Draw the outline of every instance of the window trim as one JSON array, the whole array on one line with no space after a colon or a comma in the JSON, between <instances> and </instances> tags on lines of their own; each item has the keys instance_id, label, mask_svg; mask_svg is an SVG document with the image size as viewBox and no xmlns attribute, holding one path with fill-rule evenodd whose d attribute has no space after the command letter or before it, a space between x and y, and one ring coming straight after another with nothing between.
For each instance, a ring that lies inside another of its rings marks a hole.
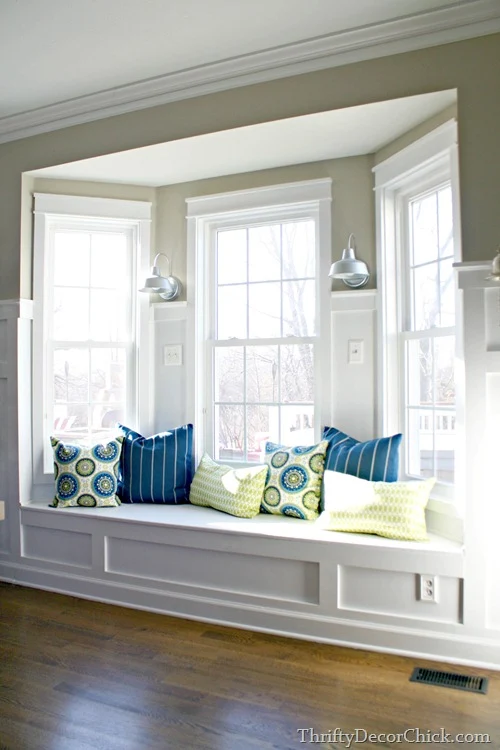
<instances>
[{"instance_id":1,"label":"window trim","mask_svg":"<svg viewBox=\"0 0 500 750\"><path fill-rule=\"evenodd\" d=\"M151 202L36 193L34 199L33 267L33 298L34 302L33 337L31 350L32 362L32 452L33 492L34 496L46 494L41 486L37 492L37 486L51 484L53 480L52 470L48 472L44 455L47 449L44 437L45 428L48 373L45 352L45 320L47 299L48 267L46 254L51 226L58 220L64 221L76 217L88 224L94 220L129 227L135 236L136 253L132 289L138 286L138 279L147 275L150 260L151 216ZM139 430L148 431L152 423L152 375L154 371L151 360L152 355L149 299L137 293L135 304L135 335L134 339L135 359L135 426ZM40 378L40 362L44 363Z\"/></svg>"},{"instance_id":2,"label":"window trim","mask_svg":"<svg viewBox=\"0 0 500 750\"><path fill-rule=\"evenodd\" d=\"M378 375L378 434L393 434L402 430L404 423L402 385L404 372L400 342L405 310L402 283L407 283L405 269L399 248L399 240L404 229L400 208L409 195L426 189L430 181L438 182L444 178L452 184L454 227L454 247L455 263L461 259L460 217L458 170L457 121L451 120L373 168L375 178L377 267L379 295L378 333L379 341L377 369ZM464 431L462 315L461 296L457 288L455 334L456 338L455 377L458 393L463 395L456 403L456 432L457 436L455 485L452 492L447 491L444 484L436 487L429 504L429 510L457 518L463 514L465 484L463 474ZM394 400L394 393L401 395Z\"/></svg>"},{"instance_id":3,"label":"window trim","mask_svg":"<svg viewBox=\"0 0 500 750\"><path fill-rule=\"evenodd\" d=\"M187 265L188 315L187 326L188 356L191 363L187 376L187 417L195 426L195 454L197 461L204 451L210 421L208 411L212 396L207 391L204 375L210 365L207 361L206 335L210 319L210 297L214 290L214 282L209 283L209 253L212 234L223 221L224 226L258 220L274 220L295 216L304 211L314 215L318 228L317 250L318 254L317 274L319 293L316 304L319 340L325 342L325 346L320 346L316 376L315 406L317 410L316 431L318 426L331 423L330 375L331 371L330 342L330 281L328 276L331 260L331 179L327 178L186 199L187 213ZM318 389L322 387L321 396L317 398Z\"/></svg>"}]
</instances>

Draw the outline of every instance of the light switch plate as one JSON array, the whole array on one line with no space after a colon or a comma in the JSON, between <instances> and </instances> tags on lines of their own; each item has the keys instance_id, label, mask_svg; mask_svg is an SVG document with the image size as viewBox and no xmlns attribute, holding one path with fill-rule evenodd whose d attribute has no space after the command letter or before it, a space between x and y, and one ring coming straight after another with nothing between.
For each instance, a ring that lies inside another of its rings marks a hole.
<instances>
[{"instance_id":1,"label":"light switch plate","mask_svg":"<svg viewBox=\"0 0 500 750\"><path fill-rule=\"evenodd\" d=\"M164 347L164 357L163 361L165 366L175 366L182 365L182 344L176 345L168 345Z\"/></svg>"},{"instance_id":2,"label":"light switch plate","mask_svg":"<svg viewBox=\"0 0 500 750\"><path fill-rule=\"evenodd\" d=\"M348 340L348 364L362 364L364 360L364 344L363 340Z\"/></svg>"}]
</instances>

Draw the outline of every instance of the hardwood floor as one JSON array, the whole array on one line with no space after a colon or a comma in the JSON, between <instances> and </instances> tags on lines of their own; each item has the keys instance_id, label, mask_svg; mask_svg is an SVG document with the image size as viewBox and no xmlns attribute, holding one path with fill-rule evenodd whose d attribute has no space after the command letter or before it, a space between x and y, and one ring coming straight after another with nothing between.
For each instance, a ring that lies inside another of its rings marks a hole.
<instances>
[{"instance_id":1,"label":"hardwood floor","mask_svg":"<svg viewBox=\"0 0 500 750\"><path fill-rule=\"evenodd\" d=\"M437 667L436 663L328 646L172 618L0 583L0 750L164 750L168 748L192 750L281 750L311 746L346 749L350 741L338 733L364 729L368 734L401 733L408 729L433 732L489 734L491 742L484 747L500 748L500 673L451 666L445 669L489 676L490 682L487 696L408 682L413 665ZM351 740L350 747L401 747L418 738L413 730L398 744L390 738L363 742ZM477 739L470 747L482 744Z\"/></svg>"}]
</instances>

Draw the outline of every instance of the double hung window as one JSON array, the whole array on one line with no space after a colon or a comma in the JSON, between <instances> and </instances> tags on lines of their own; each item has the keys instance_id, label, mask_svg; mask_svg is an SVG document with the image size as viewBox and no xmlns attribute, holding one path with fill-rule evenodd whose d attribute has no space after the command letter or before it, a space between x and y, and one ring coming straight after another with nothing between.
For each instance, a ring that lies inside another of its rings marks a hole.
<instances>
[{"instance_id":1,"label":"double hung window","mask_svg":"<svg viewBox=\"0 0 500 750\"><path fill-rule=\"evenodd\" d=\"M329 382L325 377L325 350L320 343L328 328L329 313L322 321L322 311L328 303L329 280L325 268L330 257L329 240L330 184L328 180L274 188L274 201L267 188L261 192L263 204L259 205L258 190L239 194L239 211L219 211L206 217L197 215L211 199L193 199L188 202L188 215L196 224L192 249L204 271L196 285L196 307L205 309L205 315L199 321L196 337L199 343L197 372L204 372L204 382L199 380L199 418L203 425L203 448L219 460L239 462L260 461L267 441L290 445L311 445L317 440L324 413L321 401L327 397L321 385ZM224 209L223 196L214 196L218 208Z\"/></svg>"},{"instance_id":2,"label":"double hung window","mask_svg":"<svg viewBox=\"0 0 500 750\"><path fill-rule=\"evenodd\" d=\"M33 360L35 464L39 474L52 474L52 461L49 437L54 436L67 441L84 441L95 442L105 440L115 432L117 422L137 425L139 404L138 390L140 377L138 356L140 321L140 304L136 292L141 261L141 249L149 253L149 204L37 194L35 198L35 310Z\"/></svg>"},{"instance_id":3,"label":"double hung window","mask_svg":"<svg viewBox=\"0 0 500 750\"><path fill-rule=\"evenodd\" d=\"M458 212L459 198L456 137L456 123L451 121L375 168L378 229L378 273L381 296L380 317L381 346L379 362L382 429L386 434L401 431L404 437L401 478L437 477L435 496L451 501L456 495L457 476L460 472L460 453L463 447L460 428L463 423L463 395L460 354L460 331L457 325L459 300L453 263L460 260L460 241Z\"/></svg>"}]
</instances>

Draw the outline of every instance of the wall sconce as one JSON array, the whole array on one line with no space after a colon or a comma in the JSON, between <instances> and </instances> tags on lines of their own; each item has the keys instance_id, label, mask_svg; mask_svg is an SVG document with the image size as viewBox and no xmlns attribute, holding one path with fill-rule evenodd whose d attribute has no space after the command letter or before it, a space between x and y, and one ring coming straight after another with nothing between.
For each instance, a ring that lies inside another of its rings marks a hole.
<instances>
[{"instance_id":1,"label":"wall sconce","mask_svg":"<svg viewBox=\"0 0 500 750\"><path fill-rule=\"evenodd\" d=\"M486 279L489 280L500 281L500 246L498 247L497 255L493 259L491 264L491 268L490 275Z\"/></svg>"},{"instance_id":2,"label":"wall sconce","mask_svg":"<svg viewBox=\"0 0 500 750\"><path fill-rule=\"evenodd\" d=\"M329 274L330 277L335 278L342 279L345 285L351 288L359 288L365 285L368 281L370 277L369 271L366 262L356 259L354 247L352 245L355 241L354 235L351 233L348 239L348 248L343 250L342 259L332 264Z\"/></svg>"},{"instance_id":3,"label":"wall sconce","mask_svg":"<svg viewBox=\"0 0 500 750\"><path fill-rule=\"evenodd\" d=\"M158 253L154 259L151 271L151 276L147 278L143 287L138 291L152 294L156 292L162 299L171 301L178 297L182 289L182 285L178 278L171 275L171 266L169 258L163 253ZM160 256L165 257L168 263L168 277L162 275L157 264Z\"/></svg>"}]
</instances>

